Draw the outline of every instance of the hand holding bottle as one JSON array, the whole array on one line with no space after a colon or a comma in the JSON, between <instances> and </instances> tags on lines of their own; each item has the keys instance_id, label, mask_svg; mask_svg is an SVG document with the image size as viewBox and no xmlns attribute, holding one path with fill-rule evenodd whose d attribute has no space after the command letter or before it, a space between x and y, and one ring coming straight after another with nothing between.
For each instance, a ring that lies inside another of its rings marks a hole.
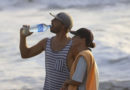
<instances>
[{"instance_id":1,"label":"hand holding bottle","mask_svg":"<svg viewBox=\"0 0 130 90\"><path fill-rule=\"evenodd\" d=\"M39 24L31 26L25 25L23 25L22 30L23 28L22 33L26 36L28 36L32 34L31 32L43 32L49 29L50 29L51 25L42 24Z\"/></svg>"},{"instance_id":2,"label":"hand holding bottle","mask_svg":"<svg viewBox=\"0 0 130 90\"><path fill-rule=\"evenodd\" d=\"M34 33L29 31L30 26L28 25L23 25L23 26L20 30L20 35L25 36L25 37L31 35L32 33Z\"/></svg>"}]
</instances>

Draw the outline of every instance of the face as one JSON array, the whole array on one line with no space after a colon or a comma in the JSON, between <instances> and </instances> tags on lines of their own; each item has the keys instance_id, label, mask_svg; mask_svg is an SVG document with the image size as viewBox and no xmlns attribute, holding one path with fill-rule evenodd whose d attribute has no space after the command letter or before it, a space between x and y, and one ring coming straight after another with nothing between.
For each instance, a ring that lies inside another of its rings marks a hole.
<instances>
[{"instance_id":1,"label":"face","mask_svg":"<svg viewBox=\"0 0 130 90\"><path fill-rule=\"evenodd\" d=\"M75 36L71 39L73 40L73 45L78 46L76 45L80 46L80 45L85 43L85 39L83 38L78 37L80 36Z\"/></svg>"},{"instance_id":2,"label":"face","mask_svg":"<svg viewBox=\"0 0 130 90\"><path fill-rule=\"evenodd\" d=\"M55 18L52 20L52 27L50 29L52 33L59 33L63 27L64 26L60 21Z\"/></svg>"}]
</instances>

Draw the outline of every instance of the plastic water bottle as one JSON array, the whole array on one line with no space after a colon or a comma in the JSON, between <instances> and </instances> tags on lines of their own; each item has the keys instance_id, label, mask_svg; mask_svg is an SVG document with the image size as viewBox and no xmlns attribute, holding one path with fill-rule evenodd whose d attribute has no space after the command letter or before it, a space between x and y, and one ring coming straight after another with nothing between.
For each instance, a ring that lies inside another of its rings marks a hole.
<instances>
[{"instance_id":1,"label":"plastic water bottle","mask_svg":"<svg viewBox=\"0 0 130 90\"><path fill-rule=\"evenodd\" d=\"M47 25L42 23L43 24L39 24L31 26L30 26L29 30L27 27L23 27L23 34L27 35L29 32L43 32L48 30L49 28L50 30L51 25Z\"/></svg>"}]
</instances>

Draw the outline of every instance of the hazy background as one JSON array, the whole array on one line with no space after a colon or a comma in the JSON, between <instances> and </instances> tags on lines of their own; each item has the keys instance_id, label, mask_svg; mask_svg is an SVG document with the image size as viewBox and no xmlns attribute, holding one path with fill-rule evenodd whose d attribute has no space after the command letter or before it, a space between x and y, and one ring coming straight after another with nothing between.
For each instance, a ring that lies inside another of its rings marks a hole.
<instances>
[{"instance_id":1,"label":"hazy background","mask_svg":"<svg viewBox=\"0 0 130 90\"><path fill-rule=\"evenodd\" d=\"M43 23L50 24L53 17L49 15L50 12L54 14L61 12L66 12L70 14L73 18L74 26L71 30L76 30L82 27L85 27L91 30L94 34L97 47L93 49L93 53L99 69L100 90L130 90L130 48L129 50L130 42L130 0L63 0L6 0L0 0L0 58L0 90L42 90L44 84L45 72L45 65L44 61L45 57L44 52L37 56L29 59L22 59L20 55L19 46L19 30L23 24L36 25L34 24ZM44 33L35 33L31 36L27 38L27 43L29 47L35 44L45 37L50 37L54 35L48 31Z\"/></svg>"}]
</instances>

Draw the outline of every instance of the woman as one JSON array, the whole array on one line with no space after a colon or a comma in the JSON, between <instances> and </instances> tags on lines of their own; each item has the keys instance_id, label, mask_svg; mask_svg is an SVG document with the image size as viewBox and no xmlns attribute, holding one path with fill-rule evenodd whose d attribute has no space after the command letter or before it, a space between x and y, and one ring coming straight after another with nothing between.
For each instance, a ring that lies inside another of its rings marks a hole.
<instances>
[{"instance_id":1,"label":"woman","mask_svg":"<svg viewBox=\"0 0 130 90\"><path fill-rule=\"evenodd\" d=\"M76 58L71 68L70 73L70 79L65 81L64 85L63 86L62 90L98 90L98 72L96 63L93 56L91 52L91 49L89 48L93 48L95 47L95 43L93 42L94 38L94 37L91 31L85 28L80 28L79 30L75 31L71 31L72 34L74 34L74 37L72 38L73 42L73 46L75 47L76 51L80 52L79 53Z\"/></svg>"}]
</instances>

